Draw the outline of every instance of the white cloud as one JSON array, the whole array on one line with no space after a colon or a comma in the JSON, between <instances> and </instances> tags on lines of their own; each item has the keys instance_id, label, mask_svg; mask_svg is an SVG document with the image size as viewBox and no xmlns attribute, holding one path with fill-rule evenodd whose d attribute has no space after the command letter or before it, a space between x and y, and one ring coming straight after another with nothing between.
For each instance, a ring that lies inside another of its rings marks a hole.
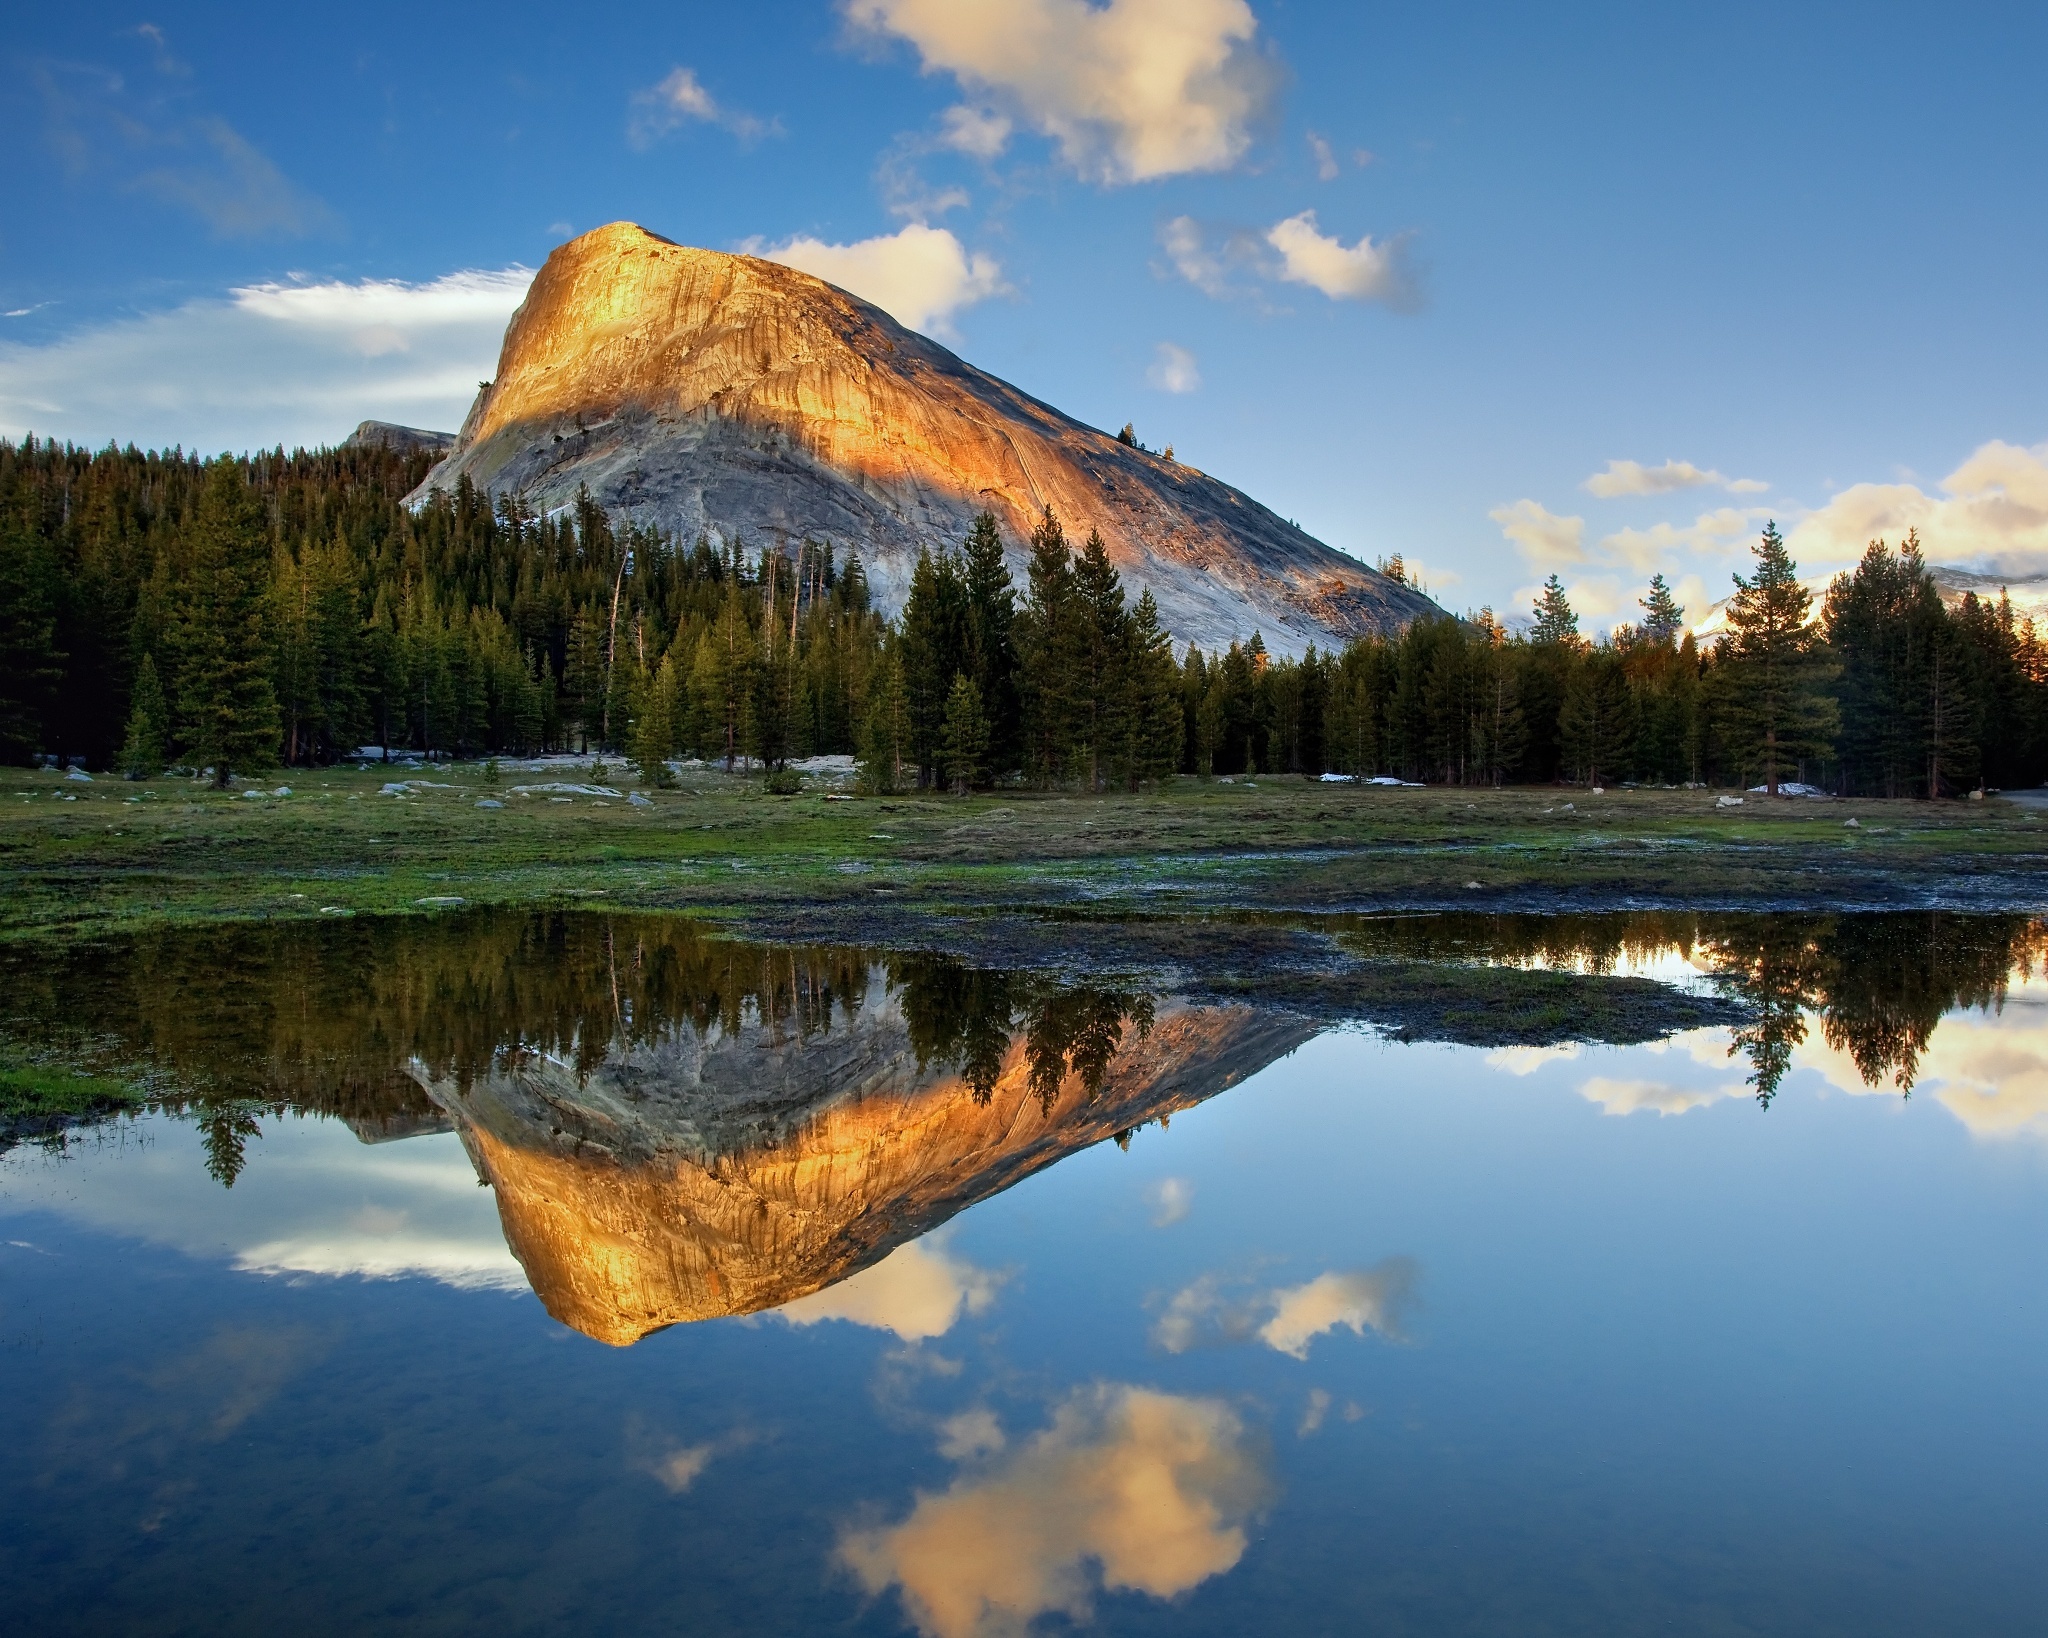
<instances>
[{"instance_id":1,"label":"white cloud","mask_svg":"<svg viewBox=\"0 0 2048 1638\"><path fill-rule=\"evenodd\" d=\"M1196 358L1192 352L1173 343L1160 342L1155 351L1155 358L1147 373L1147 381L1156 389L1173 394L1191 393L1199 389L1201 380Z\"/></svg>"},{"instance_id":2,"label":"white cloud","mask_svg":"<svg viewBox=\"0 0 2048 1638\"><path fill-rule=\"evenodd\" d=\"M833 1286L783 1306L774 1312L790 1323L801 1326L837 1319L892 1332L907 1342L945 1335L963 1313L980 1314L993 1300L1000 1283L998 1276L948 1254L939 1236L902 1245L879 1262Z\"/></svg>"},{"instance_id":3,"label":"white cloud","mask_svg":"<svg viewBox=\"0 0 2048 1638\"><path fill-rule=\"evenodd\" d=\"M481 380L493 375L506 321L522 299L532 271L516 267L497 271L462 271L423 283L386 280L254 285L164 312L84 329L43 346L0 346L0 428L13 437L28 431L97 445L110 439L207 451L335 442L370 417L449 431L459 427Z\"/></svg>"},{"instance_id":4,"label":"white cloud","mask_svg":"<svg viewBox=\"0 0 2048 1638\"><path fill-rule=\"evenodd\" d=\"M1412 1305L1420 1268L1410 1257L1392 1257L1366 1269L1327 1272L1301 1286L1259 1291L1208 1273L1172 1295L1152 1330L1152 1341L1169 1353L1184 1353L1196 1347L1238 1343L1255 1337L1281 1352L1303 1359L1313 1338L1342 1324L1362 1336L1367 1328L1398 1340L1404 1313Z\"/></svg>"},{"instance_id":5,"label":"white cloud","mask_svg":"<svg viewBox=\"0 0 2048 1638\"><path fill-rule=\"evenodd\" d=\"M1663 1115L1678 1115L1723 1099L1745 1096L1749 1089L1740 1084L1704 1089L1691 1089L1651 1080L1593 1077L1579 1087L1579 1095L1600 1106L1606 1115L1623 1116L1647 1110Z\"/></svg>"},{"instance_id":6,"label":"white cloud","mask_svg":"<svg viewBox=\"0 0 2048 1638\"><path fill-rule=\"evenodd\" d=\"M1266 233L1266 241L1282 258L1277 277L1314 288L1332 299L1379 301L1398 310L1412 310L1419 302L1419 288L1406 262L1404 236L1381 243L1364 236L1350 246L1319 230L1314 210L1306 210L1277 224Z\"/></svg>"},{"instance_id":7,"label":"white cloud","mask_svg":"<svg viewBox=\"0 0 2048 1638\"><path fill-rule=\"evenodd\" d=\"M2048 443L2028 447L1995 440L1980 446L1938 485L1939 496L1910 483L1857 484L1834 495L1825 505L1801 519L1788 533L1788 545L1802 568L1811 572L1852 566L1871 539L1884 538L1895 546L1909 529L1918 529L1923 551L1930 562L1978 567L1987 572L2019 576L2048 571Z\"/></svg>"},{"instance_id":8,"label":"white cloud","mask_svg":"<svg viewBox=\"0 0 2048 1638\"><path fill-rule=\"evenodd\" d=\"M769 249L752 242L744 248L752 253L811 273L881 307L910 329L950 336L950 318L955 312L1005 290L999 264L985 253L968 253L951 231L912 221L898 232L840 246L802 235Z\"/></svg>"},{"instance_id":9,"label":"white cloud","mask_svg":"<svg viewBox=\"0 0 2048 1638\"><path fill-rule=\"evenodd\" d=\"M1057 1612L1079 1622L1091 1611L1093 1564L1104 1588L1168 1599L1236 1566L1248 1545L1243 1523L1264 1498L1267 1482L1241 1421L1223 1402L1109 1383L1080 1391L1058 1408L1050 1425L993 1470L964 1476L942 1493L922 1495L901 1523L848 1533L838 1554L872 1596L899 1587L907 1615L929 1638L1020 1638L1038 1616Z\"/></svg>"},{"instance_id":10,"label":"white cloud","mask_svg":"<svg viewBox=\"0 0 2048 1638\"><path fill-rule=\"evenodd\" d=\"M720 104L698 79L694 69L677 65L656 85L634 92L630 100L627 139L632 148L643 151L687 122L702 122L722 128L747 144L782 132L779 120L766 121Z\"/></svg>"},{"instance_id":11,"label":"white cloud","mask_svg":"<svg viewBox=\"0 0 2048 1638\"><path fill-rule=\"evenodd\" d=\"M1581 487L1599 498L1659 495L1696 487L1721 487L1733 493L1758 493L1770 487L1758 479L1729 479L1717 470L1699 468L1692 462L1666 459L1660 466L1648 467L1631 460L1610 460L1605 470L1588 477Z\"/></svg>"},{"instance_id":12,"label":"white cloud","mask_svg":"<svg viewBox=\"0 0 2048 1638\"><path fill-rule=\"evenodd\" d=\"M526 1276L506 1246L492 1194L477 1187L476 1173L456 1136L437 1132L390 1144L364 1145L341 1121L299 1116L265 1117L231 1194L207 1174L198 1126L167 1116L142 1120L145 1146L75 1147L61 1168L28 1166L20 1149L0 1164L0 1214L43 1209L109 1233L164 1245L253 1274L372 1278L424 1278L457 1288L525 1292Z\"/></svg>"},{"instance_id":13,"label":"white cloud","mask_svg":"<svg viewBox=\"0 0 2048 1638\"><path fill-rule=\"evenodd\" d=\"M940 146L984 160L996 158L1007 145L1013 129L1012 121L999 114L965 105L957 105L946 110L941 119Z\"/></svg>"},{"instance_id":14,"label":"white cloud","mask_svg":"<svg viewBox=\"0 0 2048 1638\"><path fill-rule=\"evenodd\" d=\"M1488 516L1501 527L1503 535L1517 546L1533 567L1544 568L1583 560L1584 518L1553 514L1533 499L1525 498L1490 511Z\"/></svg>"},{"instance_id":15,"label":"white cloud","mask_svg":"<svg viewBox=\"0 0 2048 1638\"><path fill-rule=\"evenodd\" d=\"M1160 229L1160 242L1175 270L1183 278L1206 294L1219 297L1230 294L1224 258L1209 248L1202 227L1190 216L1183 215L1168 220Z\"/></svg>"},{"instance_id":16,"label":"white cloud","mask_svg":"<svg viewBox=\"0 0 2048 1638\"><path fill-rule=\"evenodd\" d=\"M1144 1197L1153 1210L1152 1222L1155 1227L1168 1227L1183 1221L1192 1208L1193 1186L1188 1180L1178 1177L1165 1177L1147 1187Z\"/></svg>"},{"instance_id":17,"label":"white cloud","mask_svg":"<svg viewBox=\"0 0 2048 1638\"><path fill-rule=\"evenodd\" d=\"M679 1494L687 1491L708 1465L716 1453L716 1446L707 1443L673 1450L654 1464L653 1473L671 1493Z\"/></svg>"},{"instance_id":18,"label":"white cloud","mask_svg":"<svg viewBox=\"0 0 2048 1638\"><path fill-rule=\"evenodd\" d=\"M1083 175L1106 183L1132 182L1182 173L1229 169L1242 156L1278 82L1274 68L1253 44L1258 24L1246 0L1112 0L1100 7L1083 0L846 0L845 13L857 28L906 40L918 50L925 73L950 73L972 93L1012 111L1019 121L1055 140L1065 161Z\"/></svg>"},{"instance_id":19,"label":"white cloud","mask_svg":"<svg viewBox=\"0 0 2048 1638\"><path fill-rule=\"evenodd\" d=\"M1729 556L1756 540L1766 510L1723 507L1699 515L1689 527L1660 522L1647 529L1628 528L1603 537L1598 544L1598 556L1644 573L1669 567L1680 555Z\"/></svg>"},{"instance_id":20,"label":"white cloud","mask_svg":"<svg viewBox=\"0 0 2048 1638\"><path fill-rule=\"evenodd\" d=\"M1313 132L1308 132L1306 140L1315 163L1318 179L1324 181L1334 180L1340 173L1341 166L1329 142L1321 136Z\"/></svg>"},{"instance_id":21,"label":"white cloud","mask_svg":"<svg viewBox=\"0 0 2048 1638\"><path fill-rule=\"evenodd\" d=\"M1260 1339L1279 1352L1304 1360L1314 1338L1341 1325L1362 1337L1368 1329L1399 1339L1403 1316L1413 1302L1418 1270L1413 1260L1397 1256L1365 1270L1327 1272L1302 1286L1273 1292L1274 1314L1257 1332Z\"/></svg>"}]
</instances>

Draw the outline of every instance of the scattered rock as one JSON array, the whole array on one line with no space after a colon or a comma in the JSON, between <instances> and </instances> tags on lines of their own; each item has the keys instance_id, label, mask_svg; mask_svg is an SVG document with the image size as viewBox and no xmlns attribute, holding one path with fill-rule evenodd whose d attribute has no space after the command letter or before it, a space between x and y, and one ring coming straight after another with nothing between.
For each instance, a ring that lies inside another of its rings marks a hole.
<instances>
[{"instance_id":1,"label":"scattered rock","mask_svg":"<svg viewBox=\"0 0 2048 1638\"><path fill-rule=\"evenodd\" d=\"M452 907L461 906L466 903L466 899L460 896L448 895L419 897L413 902L417 905L427 907Z\"/></svg>"},{"instance_id":2,"label":"scattered rock","mask_svg":"<svg viewBox=\"0 0 2048 1638\"><path fill-rule=\"evenodd\" d=\"M483 798L476 801L475 806L480 809L495 810L502 810L505 805L502 801L492 798Z\"/></svg>"},{"instance_id":3,"label":"scattered rock","mask_svg":"<svg viewBox=\"0 0 2048 1638\"><path fill-rule=\"evenodd\" d=\"M82 769L74 767L66 771L67 780L79 782L92 782L91 776Z\"/></svg>"},{"instance_id":4,"label":"scattered rock","mask_svg":"<svg viewBox=\"0 0 2048 1638\"><path fill-rule=\"evenodd\" d=\"M1859 818L1852 817L1844 821L1845 828L1861 828Z\"/></svg>"},{"instance_id":5,"label":"scattered rock","mask_svg":"<svg viewBox=\"0 0 2048 1638\"><path fill-rule=\"evenodd\" d=\"M642 808L650 808L656 805L649 797L637 791L630 794L628 798L630 805Z\"/></svg>"},{"instance_id":6,"label":"scattered rock","mask_svg":"<svg viewBox=\"0 0 2048 1638\"><path fill-rule=\"evenodd\" d=\"M1744 798L1740 796L1724 795L1717 797L1716 804L1717 808L1730 808L1744 805Z\"/></svg>"}]
</instances>

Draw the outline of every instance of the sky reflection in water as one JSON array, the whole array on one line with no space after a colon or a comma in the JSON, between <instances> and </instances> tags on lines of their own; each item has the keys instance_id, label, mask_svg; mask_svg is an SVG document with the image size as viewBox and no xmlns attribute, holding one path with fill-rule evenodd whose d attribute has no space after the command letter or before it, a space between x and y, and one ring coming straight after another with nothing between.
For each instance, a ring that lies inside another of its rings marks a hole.
<instances>
[{"instance_id":1,"label":"sky reflection in water","mask_svg":"<svg viewBox=\"0 0 2048 1638\"><path fill-rule=\"evenodd\" d=\"M1251 1010L1156 1000L1142 1039L1130 995L1005 997L1070 1066L1047 1104L1045 1055L960 1017L919 1025L948 1051L918 1063L902 973L842 960L840 1002L809 1043L742 1008L725 1048L678 1057L653 1036L567 1077L487 1051L418 1060L401 1119L371 1108L381 1066L352 1057L353 1106L292 1047L300 1091L388 1142L366 1143L337 1117L257 1110L230 1189L210 1177L205 1105L98 1128L60 1160L25 1144L0 1161L0 1364L17 1431L0 1456L0 1593L32 1630L903 1631L967 1638L1082 1622L1094 1631L2008 1632L2036 1631L2048 1330L2037 1257L2048 1222L2048 982L2021 972L1998 1009L1874 1008L1833 980L1764 1107L1733 1027L1629 1046L1397 1044L1358 1030L1280 1034ZM796 1095L825 1041L836 1073L879 1076L837 1113L798 1105L711 1132L688 1163L634 1147L676 1112L647 1077L688 1075L712 1103L739 1079ZM696 1302L730 1313L601 1347L543 1312L505 1230L573 1323L597 1291L643 1305L613 1343ZM520 1074L569 1130L521 1135ZM1122 1018L1091 1099L1081 1086L1111 1016ZM669 1020L669 1036L720 1037L717 1012ZM812 1290L749 1314L792 1266ZM632 1217L653 1199L682 1203L659 1235ZM538 1191L500 1222L512 1184ZM1106 1126L1152 1107L1169 1123Z\"/></svg>"}]
</instances>

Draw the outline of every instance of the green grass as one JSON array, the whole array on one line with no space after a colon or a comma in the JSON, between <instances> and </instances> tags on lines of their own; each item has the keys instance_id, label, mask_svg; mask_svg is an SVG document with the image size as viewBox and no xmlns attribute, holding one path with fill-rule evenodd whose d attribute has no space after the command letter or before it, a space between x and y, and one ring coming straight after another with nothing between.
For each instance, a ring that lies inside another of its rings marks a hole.
<instances>
[{"instance_id":1,"label":"green grass","mask_svg":"<svg viewBox=\"0 0 2048 1638\"><path fill-rule=\"evenodd\" d=\"M75 782L47 772L0 772L0 937L72 936L187 921L432 911L423 898L509 905L571 900L682 909L767 923L796 910L848 919L851 937L867 914L1078 904L1102 911L1622 908L1647 905L2040 908L2048 823L2003 802L1765 802L1721 810L1707 791L1377 789L1273 777L1231 781L1184 778L1134 797L1035 793L830 800L816 781L796 797L770 797L754 779L690 771L677 791L647 790L651 805L511 795L513 786L587 777L506 769L493 787L475 765L447 770L286 770L273 777L294 794L253 800L179 780ZM386 778L423 777L443 784L401 799L379 794ZM615 766L605 781L623 793L638 787Z\"/></svg>"},{"instance_id":2,"label":"green grass","mask_svg":"<svg viewBox=\"0 0 2048 1638\"><path fill-rule=\"evenodd\" d=\"M123 1106L139 1105L147 1095L128 1083L43 1065L0 1066L0 1125L6 1126L106 1113Z\"/></svg>"}]
</instances>

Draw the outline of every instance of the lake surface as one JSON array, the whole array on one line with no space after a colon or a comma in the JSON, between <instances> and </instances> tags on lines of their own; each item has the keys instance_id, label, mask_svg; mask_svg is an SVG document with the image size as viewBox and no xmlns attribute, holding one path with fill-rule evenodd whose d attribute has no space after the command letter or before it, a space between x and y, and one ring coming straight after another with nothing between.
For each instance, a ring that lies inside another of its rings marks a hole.
<instances>
[{"instance_id":1,"label":"lake surface","mask_svg":"<svg viewBox=\"0 0 2048 1638\"><path fill-rule=\"evenodd\" d=\"M1477 1045L1464 1001L1434 1041L1204 991L1193 973L992 971L936 956L727 943L657 917L473 915L205 933L0 958L0 1035L10 1053L146 1087L146 1109L17 1138L0 1163L0 1605L9 1631L45 1633L907 1633L2036 1634L2048 1626L2048 993L2041 928L2020 918L1412 920L1346 932L1374 956L1651 978L1742 1009L1725 1022L1619 1046L1577 1039L1568 1015L1535 1044Z\"/></svg>"}]
</instances>

